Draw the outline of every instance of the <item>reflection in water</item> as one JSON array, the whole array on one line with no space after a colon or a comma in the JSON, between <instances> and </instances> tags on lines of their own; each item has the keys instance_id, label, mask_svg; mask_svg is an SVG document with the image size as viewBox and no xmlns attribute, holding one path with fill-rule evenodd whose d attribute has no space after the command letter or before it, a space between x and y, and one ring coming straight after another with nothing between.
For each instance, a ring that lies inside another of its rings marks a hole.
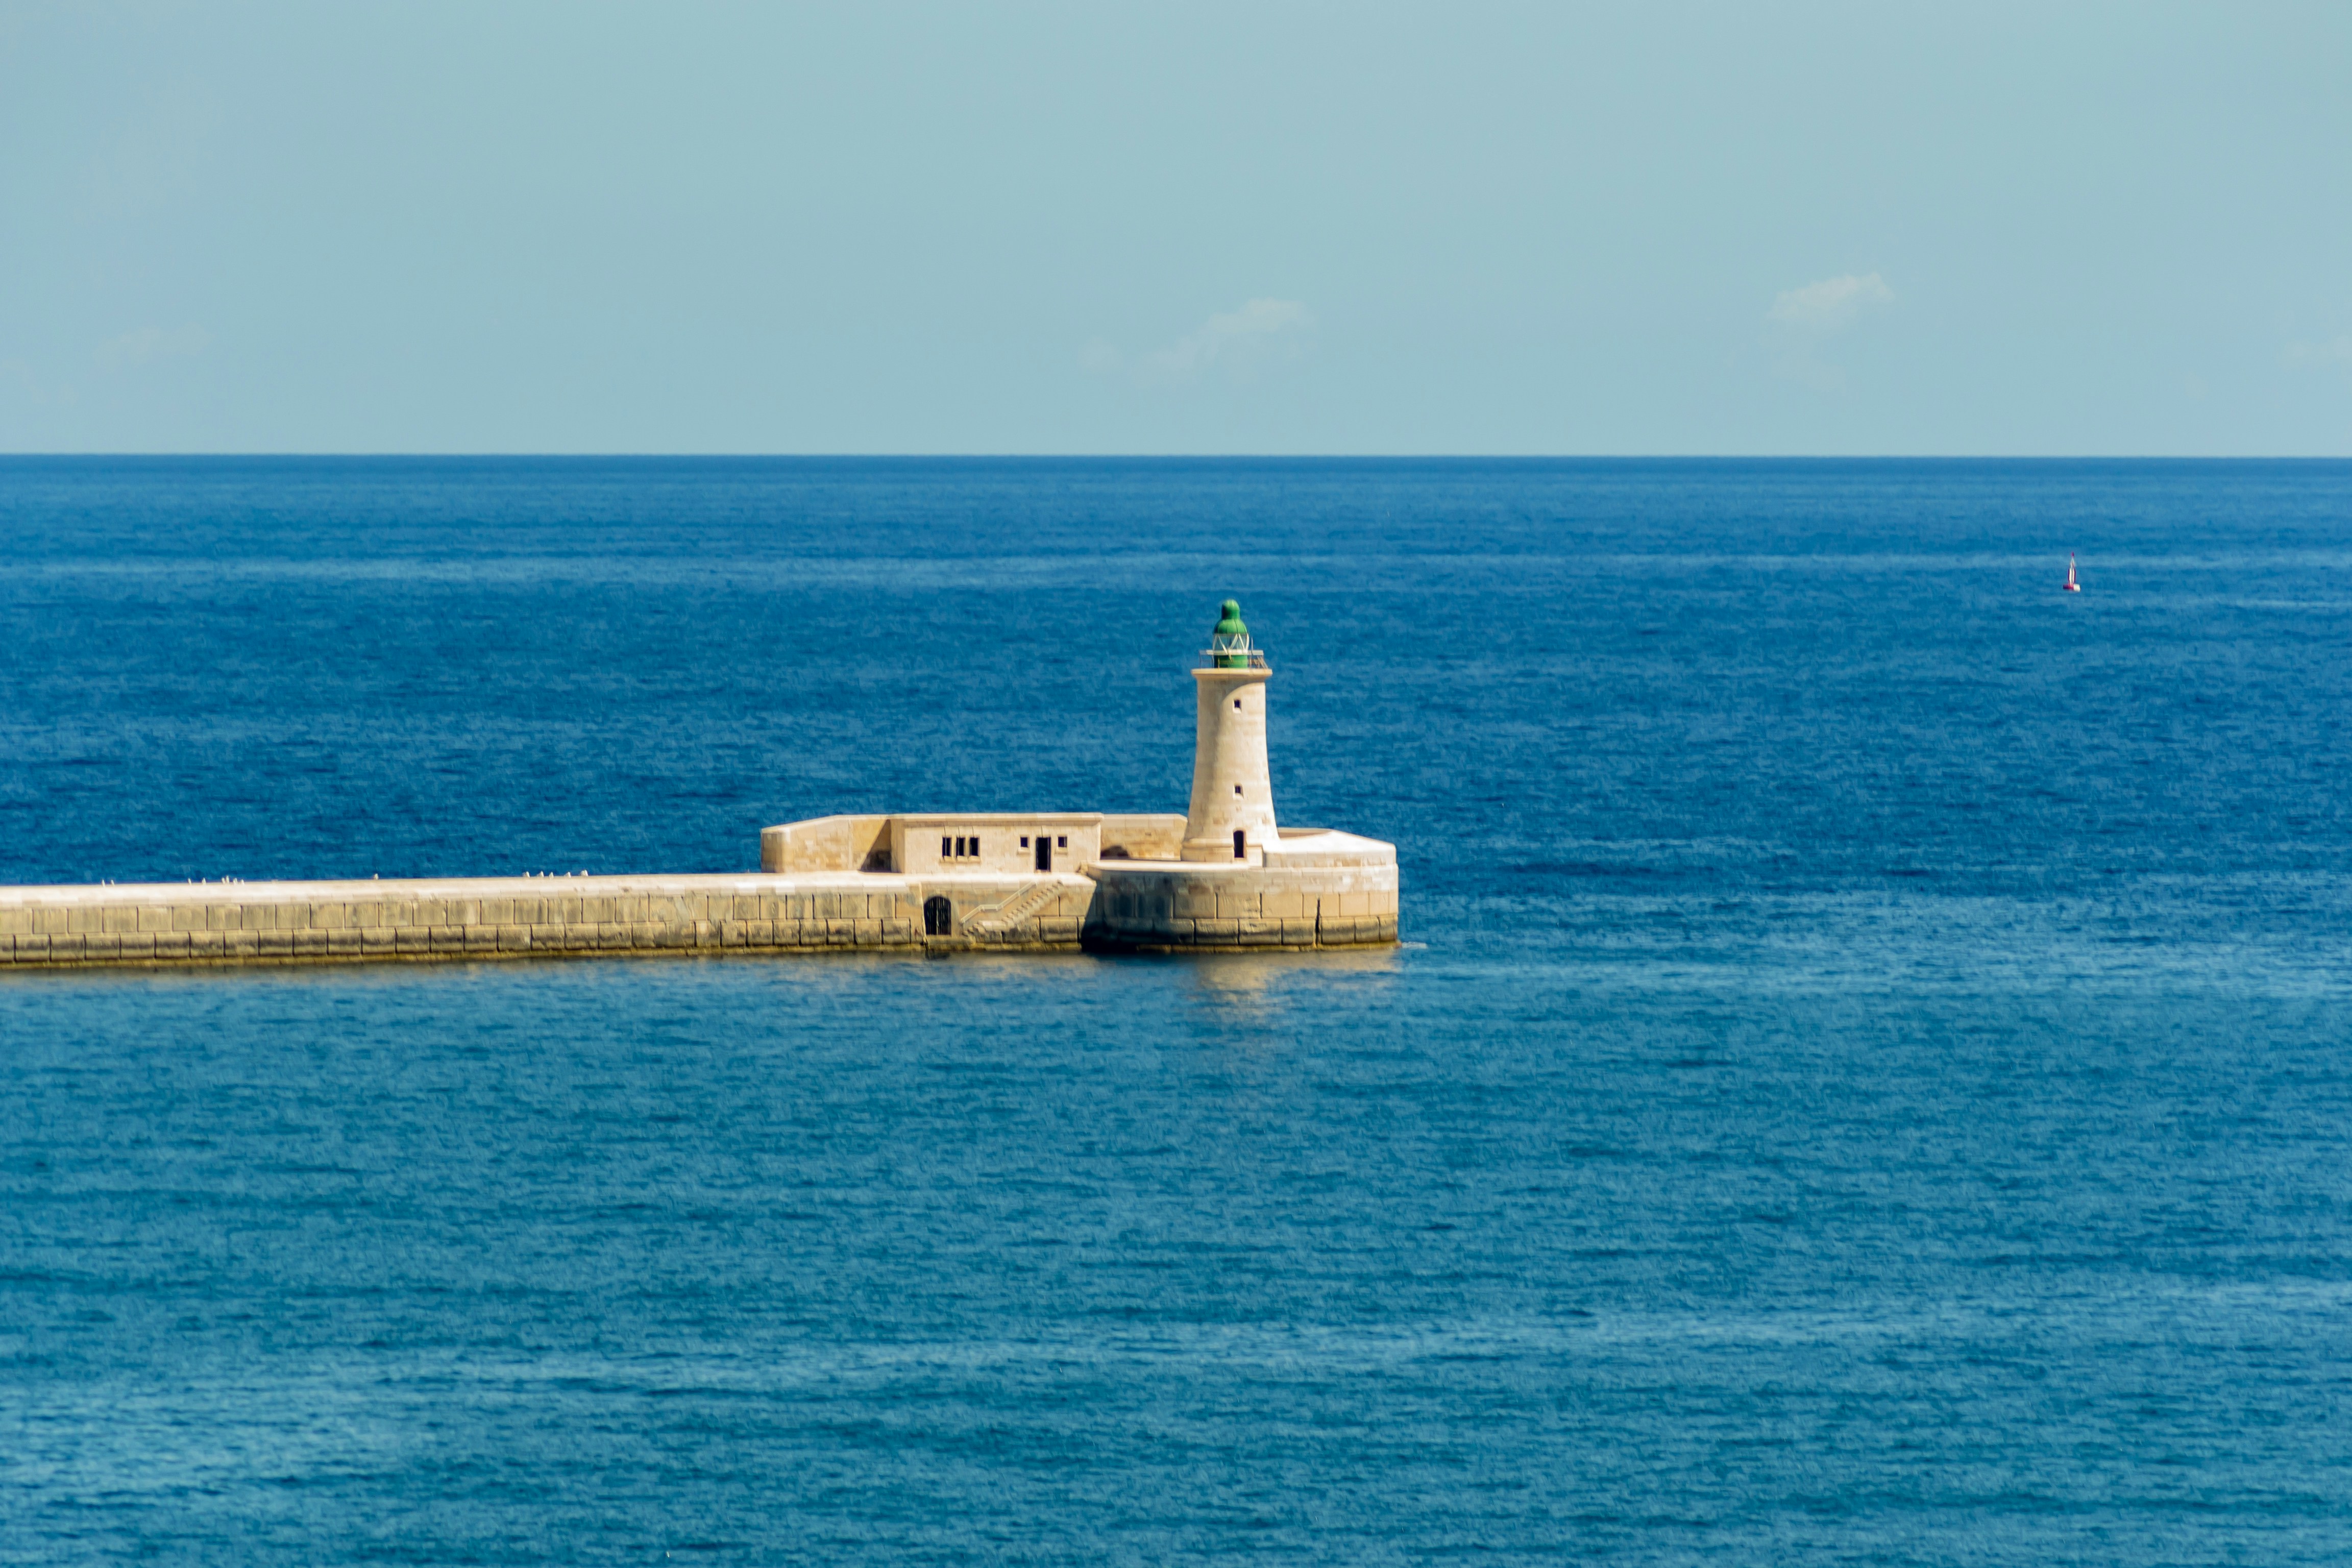
<instances>
[{"instance_id":1,"label":"reflection in water","mask_svg":"<svg viewBox=\"0 0 2352 1568\"><path fill-rule=\"evenodd\" d=\"M1395 975L1402 959L1396 947L1297 952L1205 953L1174 956L1167 961L1189 965L1194 990L1227 1004L1236 1000L1269 1000L1302 982Z\"/></svg>"}]
</instances>

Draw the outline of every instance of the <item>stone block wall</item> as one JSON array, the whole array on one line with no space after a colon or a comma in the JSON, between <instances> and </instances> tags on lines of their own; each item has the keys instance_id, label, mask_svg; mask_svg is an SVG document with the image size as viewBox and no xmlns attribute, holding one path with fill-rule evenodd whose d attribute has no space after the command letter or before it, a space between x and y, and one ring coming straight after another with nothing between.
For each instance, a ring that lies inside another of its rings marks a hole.
<instances>
[{"instance_id":1,"label":"stone block wall","mask_svg":"<svg viewBox=\"0 0 2352 1568\"><path fill-rule=\"evenodd\" d=\"M1115 952L1338 947L1390 944L1398 941L1399 881L1392 865L1292 870L1245 867L1179 868L1149 865L1101 867L1087 943Z\"/></svg>"},{"instance_id":2,"label":"stone block wall","mask_svg":"<svg viewBox=\"0 0 2352 1568\"><path fill-rule=\"evenodd\" d=\"M1397 940L1397 878L1394 865L1298 870L1108 862L1081 874L908 877L893 874L738 875L0 889L0 970L89 965L456 960L656 952L974 950L1031 951L1313 948L1391 943ZM929 931L926 903L946 900L946 930Z\"/></svg>"},{"instance_id":3,"label":"stone block wall","mask_svg":"<svg viewBox=\"0 0 2352 1568\"><path fill-rule=\"evenodd\" d=\"M1187 818L1181 814L1105 814L1101 820L1100 837L1103 855L1114 859L1158 859L1173 860L1181 858L1181 851Z\"/></svg>"},{"instance_id":4,"label":"stone block wall","mask_svg":"<svg viewBox=\"0 0 2352 1568\"><path fill-rule=\"evenodd\" d=\"M840 815L762 828L761 836L761 869L770 873L813 873L890 870L890 816Z\"/></svg>"},{"instance_id":5,"label":"stone block wall","mask_svg":"<svg viewBox=\"0 0 2352 1568\"><path fill-rule=\"evenodd\" d=\"M0 889L0 967L490 958L668 952L872 950L929 948L1076 948L1093 889L1080 879L967 880L939 886L894 878L843 878L811 886L808 879L710 877L707 878L483 879L459 882L270 884ZM923 904L934 893L949 897L957 912L956 929L942 937L926 934Z\"/></svg>"}]
</instances>

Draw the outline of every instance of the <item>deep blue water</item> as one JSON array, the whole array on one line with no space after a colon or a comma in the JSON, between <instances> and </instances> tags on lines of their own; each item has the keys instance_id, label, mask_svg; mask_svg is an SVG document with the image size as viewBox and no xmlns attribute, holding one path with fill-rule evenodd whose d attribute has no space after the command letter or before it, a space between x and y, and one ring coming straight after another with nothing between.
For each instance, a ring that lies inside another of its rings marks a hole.
<instances>
[{"instance_id":1,"label":"deep blue water","mask_svg":"<svg viewBox=\"0 0 2352 1568\"><path fill-rule=\"evenodd\" d=\"M1403 860L1405 950L1323 960L770 959L0 977L0 1559L34 1562L898 1562L2336 1563L2352 1548L2352 464L170 461L0 459L0 881L744 868L761 824L842 809L1183 808L1193 653L1228 593L1272 654L1275 786L1281 816L1393 838ZM2073 550L2089 591L2056 591Z\"/></svg>"}]
</instances>

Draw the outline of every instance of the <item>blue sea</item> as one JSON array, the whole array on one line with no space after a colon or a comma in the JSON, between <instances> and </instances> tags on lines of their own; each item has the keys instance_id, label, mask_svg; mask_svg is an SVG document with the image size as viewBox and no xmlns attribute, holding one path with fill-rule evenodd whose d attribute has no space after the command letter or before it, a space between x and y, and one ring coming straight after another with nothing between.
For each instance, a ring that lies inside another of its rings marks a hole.
<instances>
[{"instance_id":1,"label":"blue sea","mask_svg":"<svg viewBox=\"0 0 2352 1568\"><path fill-rule=\"evenodd\" d=\"M2352 466L2341 463L0 459L0 882L717 870L753 867L761 825L838 811L1184 808L1195 654L1227 595L1267 650L1276 809L1399 845L1406 944L1393 952L1267 957L785 957L0 975L0 1560L31 1563L2337 1563L2352 1558Z\"/></svg>"}]
</instances>

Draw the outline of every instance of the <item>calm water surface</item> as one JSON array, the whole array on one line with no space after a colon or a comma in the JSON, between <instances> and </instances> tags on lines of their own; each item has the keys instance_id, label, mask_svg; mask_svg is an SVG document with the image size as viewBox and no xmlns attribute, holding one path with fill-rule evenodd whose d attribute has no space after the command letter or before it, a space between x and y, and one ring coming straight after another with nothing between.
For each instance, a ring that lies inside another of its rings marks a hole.
<instances>
[{"instance_id":1,"label":"calm water surface","mask_svg":"<svg viewBox=\"0 0 2352 1568\"><path fill-rule=\"evenodd\" d=\"M2352 465L85 461L3 459L0 480L0 881L725 869L754 864L760 825L842 809L1182 808L1190 770L1192 655L1229 593L1270 651L1277 809L1400 844L1407 948L1328 959L756 959L0 977L0 1560L33 1562L890 1562L2341 1563L2352 1532Z\"/></svg>"}]
</instances>

